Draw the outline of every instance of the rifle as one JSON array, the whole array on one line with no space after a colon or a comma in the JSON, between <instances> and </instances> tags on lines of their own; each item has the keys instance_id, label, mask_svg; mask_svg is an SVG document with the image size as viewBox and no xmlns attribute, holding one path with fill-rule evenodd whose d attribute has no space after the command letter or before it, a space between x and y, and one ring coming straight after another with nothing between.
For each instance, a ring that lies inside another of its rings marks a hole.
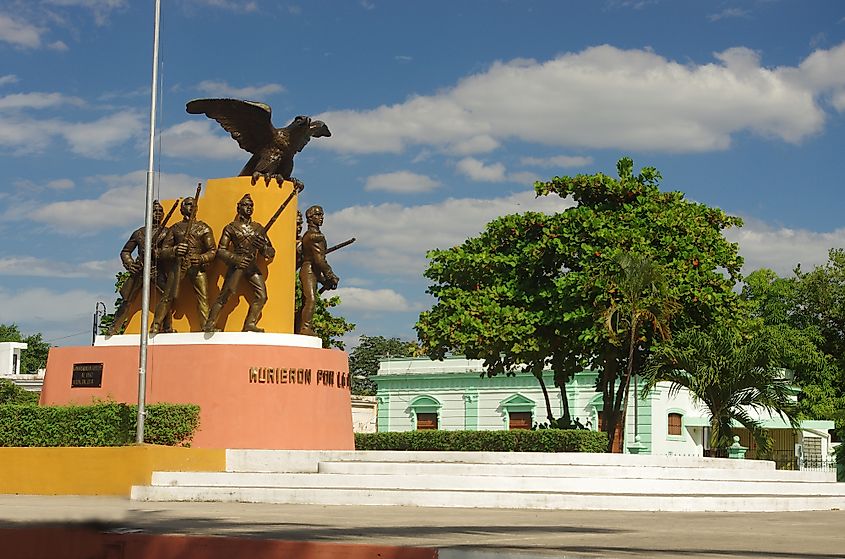
<instances>
[{"instance_id":1,"label":"rifle","mask_svg":"<svg viewBox=\"0 0 845 559\"><path fill-rule=\"evenodd\" d=\"M338 244L331 247L326 250L326 254L330 253L343 248L350 245L356 241L355 236L353 238Z\"/></svg>"},{"instance_id":2,"label":"rifle","mask_svg":"<svg viewBox=\"0 0 845 559\"><path fill-rule=\"evenodd\" d=\"M181 280L184 272L188 269L190 260L186 257L177 257L175 269L176 279L173 289L173 299L178 298ZM184 242L188 243L190 249L191 229L196 220L196 216L198 209L198 202L201 191L202 184L198 183L194 199L194 204L187 223Z\"/></svg>"},{"instance_id":3,"label":"rifle","mask_svg":"<svg viewBox=\"0 0 845 559\"><path fill-rule=\"evenodd\" d=\"M326 255L332 252L343 248L350 245L356 241L355 237L348 240L338 244L331 247L326 250ZM323 294L327 290L326 286L322 286L318 291L318 294Z\"/></svg>"}]
</instances>

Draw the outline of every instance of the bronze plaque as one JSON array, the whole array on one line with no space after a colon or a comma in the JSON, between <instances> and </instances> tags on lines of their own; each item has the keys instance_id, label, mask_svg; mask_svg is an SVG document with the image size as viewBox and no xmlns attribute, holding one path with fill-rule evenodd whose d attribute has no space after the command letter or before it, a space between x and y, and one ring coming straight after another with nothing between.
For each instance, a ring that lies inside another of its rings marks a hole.
<instances>
[{"instance_id":1,"label":"bronze plaque","mask_svg":"<svg viewBox=\"0 0 845 559\"><path fill-rule=\"evenodd\" d=\"M101 387L102 381L103 363L74 363L72 372L71 387L87 387L96 388Z\"/></svg>"}]
</instances>

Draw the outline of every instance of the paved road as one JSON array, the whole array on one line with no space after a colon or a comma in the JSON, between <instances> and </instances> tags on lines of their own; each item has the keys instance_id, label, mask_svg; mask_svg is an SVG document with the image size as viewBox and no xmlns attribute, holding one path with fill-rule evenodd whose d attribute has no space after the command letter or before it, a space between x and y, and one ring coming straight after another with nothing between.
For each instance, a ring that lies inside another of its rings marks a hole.
<instances>
[{"instance_id":1,"label":"paved road","mask_svg":"<svg viewBox=\"0 0 845 559\"><path fill-rule=\"evenodd\" d=\"M134 502L118 497L26 496L0 495L0 527L29 526L39 523L73 524L94 521L105 524L108 530L135 531L157 534L180 534L255 537L286 540L422 546L440 548L442 559L511 558L542 555L571 558L617 558L650 557L662 559L687 558L765 558L784 559L845 557L845 510L791 513L657 513L501 510L391 507L277 505L233 503L156 503Z\"/></svg>"}]
</instances>

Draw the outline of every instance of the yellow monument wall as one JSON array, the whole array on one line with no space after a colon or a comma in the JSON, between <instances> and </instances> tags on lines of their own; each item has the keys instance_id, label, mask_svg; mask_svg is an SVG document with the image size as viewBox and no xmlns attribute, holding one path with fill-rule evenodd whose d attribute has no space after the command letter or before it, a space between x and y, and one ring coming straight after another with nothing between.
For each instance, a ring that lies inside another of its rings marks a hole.
<instances>
[{"instance_id":1,"label":"yellow monument wall","mask_svg":"<svg viewBox=\"0 0 845 559\"><path fill-rule=\"evenodd\" d=\"M276 252L274 259L268 263L259 255L257 261L266 281L268 301L257 324L267 332L293 333L294 317L296 222L297 199L295 195L273 226L268 236ZM206 222L213 231L216 247L225 226L235 219L237 203L245 193L250 193L254 203L253 219L264 226L292 191L293 183L287 180L280 186L274 179L267 186L262 178L253 187L249 176L207 180L200 195L197 219ZM197 312L194 289L188 276L182 278L178 299L173 306L173 327L176 332L202 332L202 325ZM244 277L236 294L231 297L218 317L217 326L220 330L236 332L241 331L252 295L251 287ZM209 308L220 293L227 268L218 258L207 268ZM132 314L126 329L127 334L140 333L140 296L131 310ZM152 325L154 308L159 294L153 289L149 320ZM178 206L167 225L173 225L182 219ZM167 213L175 200L161 200ZM183 197L194 196L194 192L185 192Z\"/></svg>"},{"instance_id":2,"label":"yellow monument wall","mask_svg":"<svg viewBox=\"0 0 845 559\"><path fill-rule=\"evenodd\" d=\"M0 448L0 494L75 495L120 495L129 496L132 485L149 485L153 471L225 471L225 450L188 448L151 445L135 445L120 447L59 447L55 448L15 447Z\"/></svg>"}]
</instances>

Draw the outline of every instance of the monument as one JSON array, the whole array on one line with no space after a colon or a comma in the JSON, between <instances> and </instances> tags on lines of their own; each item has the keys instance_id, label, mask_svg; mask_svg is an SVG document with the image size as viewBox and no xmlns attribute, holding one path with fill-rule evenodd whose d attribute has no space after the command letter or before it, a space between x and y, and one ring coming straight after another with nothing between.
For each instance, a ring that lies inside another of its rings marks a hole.
<instances>
[{"instance_id":1,"label":"monument","mask_svg":"<svg viewBox=\"0 0 845 559\"><path fill-rule=\"evenodd\" d=\"M269 105L230 99L200 99L187 103L187 112L215 118L252 157L237 177L212 179L192 196L161 203L180 210L183 219L168 226L161 208L154 214L157 227L151 254L154 258L149 339L146 402L195 403L201 407L200 427L191 444L206 448L305 449L354 449L347 354L339 350L324 348L307 319L308 328L294 328L304 310L295 309L296 278L304 278L311 314L318 281L324 290L336 288L339 279L324 260L327 253L353 242L354 238L328 249L319 227L322 223L322 208L308 216L308 230L300 239L297 224L297 195L305 186L292 175L294 157L313 137L330 137L326 123L299 115L285 128L273 128ZM119 321L108 336L98 336L93 346L52 348L40 403L45 404L87 404L97 399L136 403L138 391L138 357L141 320L139 291L143 272L131 255L136 246L141 254L137 230L120 252L124 265L131 275ZM81 374L87 382L77 382Z\"/></svg>"}]
</instances>

